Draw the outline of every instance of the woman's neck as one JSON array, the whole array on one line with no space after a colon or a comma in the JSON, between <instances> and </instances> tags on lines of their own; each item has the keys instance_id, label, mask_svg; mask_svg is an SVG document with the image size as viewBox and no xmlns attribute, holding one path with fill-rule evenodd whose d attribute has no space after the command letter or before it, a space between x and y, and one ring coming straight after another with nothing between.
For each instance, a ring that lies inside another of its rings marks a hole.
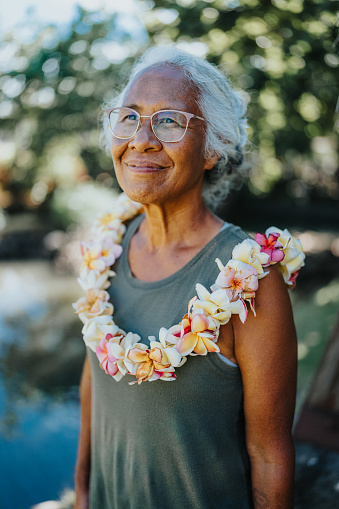
<instances>
[{"instance_id":1,"label":"woman's neck","mask_svg":"<svg viewBox=\"0 0 339 509\"><path fill-rule=\"evenodd\" d=\"M154 250L158 250L164 248L173 247L188 246L194 244L194 237L200 238L209 231L212 238L222 225L222 221L209 210L202 199L199 201L192 201L181 204L177 202L173 207L170 204L166 206L150 205L145 205L145 220L142 224L139 231L149 249Z\"/></svg>"},{"instance_id":2,"label":"woman's neck","mask_svg":"<svg viewBox=\"0 0 339 509\"><path fill-rule=\"evenodd\" d=\"M155 281L165 278L179 270L195 256L221 229L223 221L209 210L201 199L200 205L196 202L186 203L183 207L177 202L175 207L151 205L145 205L145 219L131 240L129 252L129 260L130 268L135 277L144 281Z\"/></svg>"}]
</instances>

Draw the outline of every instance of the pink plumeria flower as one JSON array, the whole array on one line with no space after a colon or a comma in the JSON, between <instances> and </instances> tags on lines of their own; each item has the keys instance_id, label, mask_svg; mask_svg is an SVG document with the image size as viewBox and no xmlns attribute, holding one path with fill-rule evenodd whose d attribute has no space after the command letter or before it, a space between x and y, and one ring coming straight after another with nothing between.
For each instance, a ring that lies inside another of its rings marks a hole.
<instances>
[{"instance_id":1,"label":"pink plumeria flower","mask_svg":"<svg viewBox=\"0 0 339 509\"><path fill-rule=\"evenodd\" d=\"M247 299L255 297L255 292L258 288L258 277L256 269L250 265L238 260L230 260L217 277L216 284L221 288L225 289L230 302L233 302L240 298Z\"/></svg>"},{"instance_id":2,"label":"pink plumeria flower","mask_svg":"<svg viewBox=\"0 0 339 509\"><path fill-rule=\"evenodd\" d=\"M101 340L99 344L95 349L95 352L99 360L101 369L103 369L107 375L111 375L112 376L116 375L119 369L117 365L118 360L114 355L112 351L112 344L110 343L110 339L113 338L112 334L106 334Z\"/></svg>"},{"instance_id":3,"label":"pink plumeria flower","mask_svg":"<svg viewBox=\"0 0 339 509\"><path fill-rule=\"evenodd\" d=\"M105 236L104 238L99 240L81 244L81 251L83 256L82 271L86 266L91 270L95 270L100 273L105 271L109 267L113 265L115 261L122 253L122 247L114 242L111 236Z\"/></svg>"},{"instance_id":4,"label":"pink plumeria flower","mask_svg":"<svg viewBox=\"0 0 339 509\"><path fill-rule=\"evenodd\" d=\"M267 265L270 265L281 262L284 258L284 254L282 250L283 246L279 240L280 234L276 232L272 232L267 236L258 232L255 236L255 240L261 247L261 252L265 253L269 256L268 260Z\"/></svg>"}]
</instances>

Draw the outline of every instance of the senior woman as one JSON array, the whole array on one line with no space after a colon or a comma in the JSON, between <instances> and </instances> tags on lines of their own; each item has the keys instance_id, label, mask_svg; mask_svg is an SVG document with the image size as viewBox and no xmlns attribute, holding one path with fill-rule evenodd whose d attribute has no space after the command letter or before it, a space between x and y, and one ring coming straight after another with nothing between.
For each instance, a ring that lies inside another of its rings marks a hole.
<instances>
[{"instance_id":1,"label":"senior woman","mask_svg":"<svg viewBox=\"0 0 339 509\"><path fill-rule=\"evenodd\" d=\"M291 241L300 267L303 257L300 246L284 231L273 228L254 242L240 228L224 222L207 207L203 195L213 202L222 197L232 169L240 165L246 138L245 102L216 67L175 47L150 49L135 66L127 86L107 111L107 130L117 178L124 193L112 206L114 210L95 223L97 238L82 246L83 258L80 282L87 294L74 305L84 324L84 337L88 350L81 382L82 421L76 472L76 508L107 509L292 509L293 502L294 451L291 434L295 400L296 370L296 337L286 283L293 284L296 274L283 257L291 259Z\"/></svg>"}]
</instances>

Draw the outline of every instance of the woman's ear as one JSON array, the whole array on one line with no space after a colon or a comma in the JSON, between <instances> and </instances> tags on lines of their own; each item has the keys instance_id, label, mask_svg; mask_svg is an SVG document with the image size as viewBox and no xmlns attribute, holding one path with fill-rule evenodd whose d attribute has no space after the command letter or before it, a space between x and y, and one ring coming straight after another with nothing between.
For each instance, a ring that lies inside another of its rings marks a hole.
<instances>
[{"instance_id":1,"label":"woman's ear","mask_svg":"<svg viewBox=\"0 0 339 509\"><path fill-rule=\"evenodd\" d=\"M204 168L205 170L209 170L213 169L220 159L220 155L214 151L211 151L207 157L205 163Z\"/></svg>"}]
</instances>

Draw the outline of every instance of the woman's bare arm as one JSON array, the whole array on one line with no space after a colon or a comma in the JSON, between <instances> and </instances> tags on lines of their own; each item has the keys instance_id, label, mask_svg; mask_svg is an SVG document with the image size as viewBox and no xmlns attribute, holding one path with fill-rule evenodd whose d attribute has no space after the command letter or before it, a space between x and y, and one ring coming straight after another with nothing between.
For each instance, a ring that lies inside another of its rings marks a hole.
<instances>
[{"instance_id":1,"label":"woman's bare arm","mask_svg":"<svg viewBox=\"0 0 339 509\"><path fill-rule=\"evenodd\" d=\"M81 418L81 425L75 474L76 503L75 504L74 509L89 509L89 486L91 455L91 370L88 356L86 356L81 379L80 386Z\"/></svg>"},{"instance_id":2,"label":"woman's bare arm","mask_svg":"<svg viewBox=\"0 0 339 509\"><path fill-rule=\"evenodd\" d=\"M242 373L244 388L244 405L246 428L246 441L251 463L253 497L255 509L294 509L294 448L291 433L295 403L297 360L297 341L289 297L283 279L277 267L270 267L268 276L260 280L256 298L256 318L250 311L246 323L242 324L237 316L232 322L235 341L235 355Z\"/></svg>"}]
</instances>

